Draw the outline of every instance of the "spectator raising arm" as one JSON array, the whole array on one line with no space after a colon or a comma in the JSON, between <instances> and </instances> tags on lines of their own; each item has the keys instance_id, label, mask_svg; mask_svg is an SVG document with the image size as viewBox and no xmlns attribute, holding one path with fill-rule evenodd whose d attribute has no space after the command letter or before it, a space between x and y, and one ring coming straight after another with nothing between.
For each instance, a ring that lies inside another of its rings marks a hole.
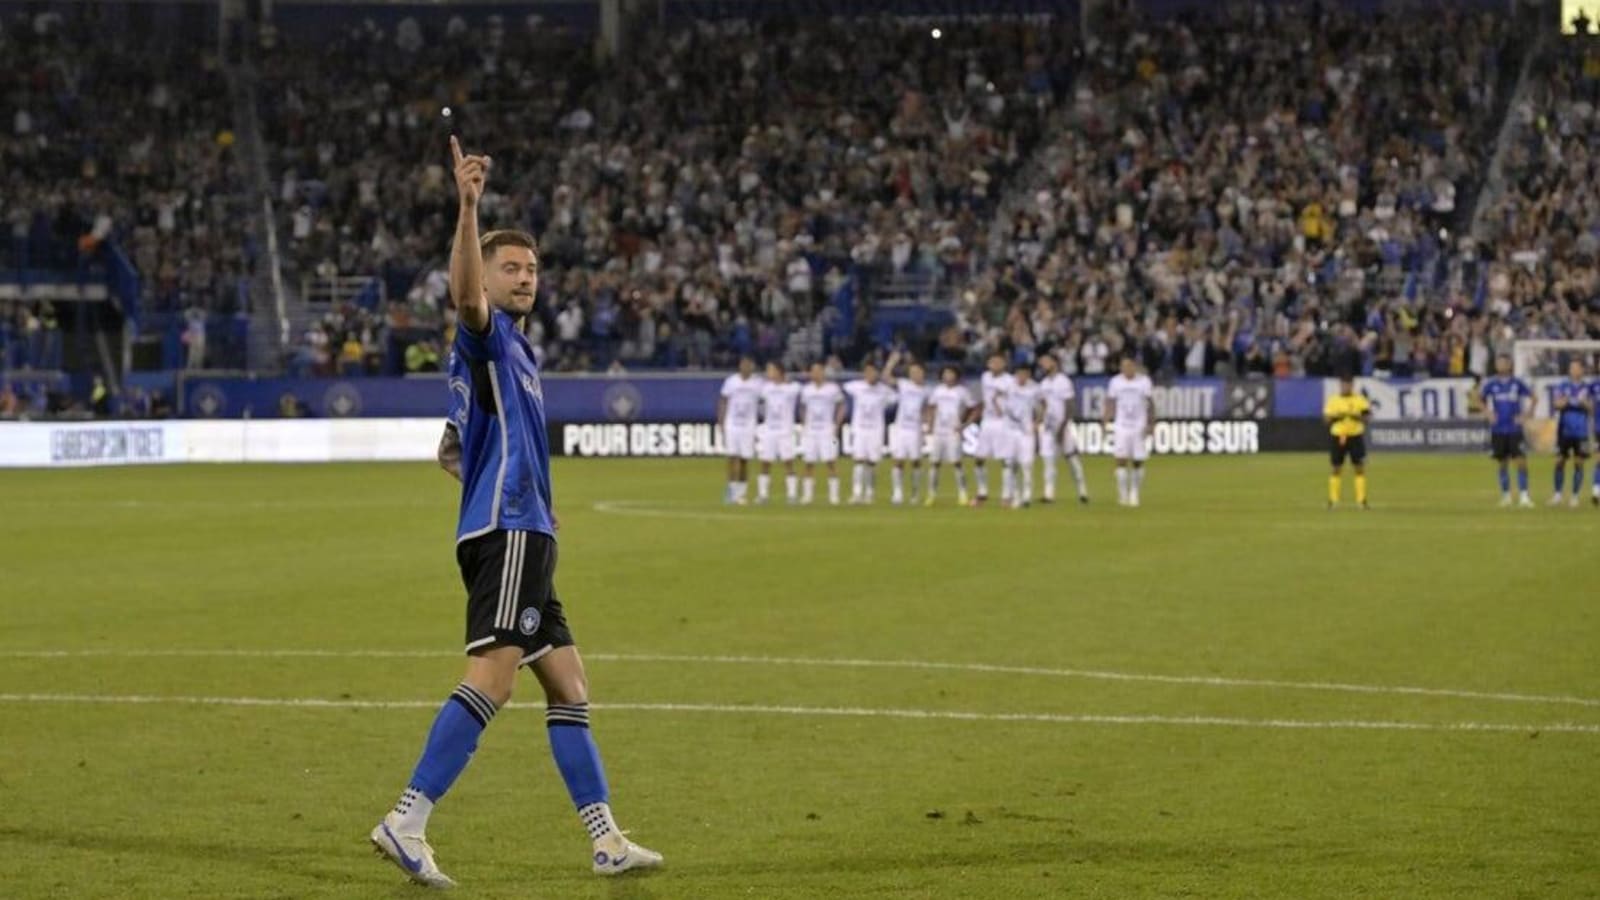
<instances>
[{"instance_id":1,"label":"spectator raising arm","mask_svg":"<svg viewBox=\"0 0 1600 900\"><path fill-rule=\"evenodd\" d=\"M483 290L483 262L479 244L478 203L482 195L490 164L490 157L464 155L456 136L451 136L450 143L455 177L460 201L457 224L450 262L450 291L452 300L459 312L461 322L474 333L482 334L487 330L490 320L490 308Z\"/></svg>"}]
</instances>

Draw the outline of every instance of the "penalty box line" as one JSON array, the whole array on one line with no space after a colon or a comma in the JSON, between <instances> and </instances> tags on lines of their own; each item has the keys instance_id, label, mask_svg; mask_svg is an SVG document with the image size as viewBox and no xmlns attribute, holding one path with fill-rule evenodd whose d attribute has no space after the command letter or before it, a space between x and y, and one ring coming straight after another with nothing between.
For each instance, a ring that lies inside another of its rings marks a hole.
<instances>
[{"instance_id":1,"label":"penalty box line","mask_svg":"<svg viewBox=\"0 0 1600 900\"><path fill-rule=\"evenodd\" d=\"M1360 731L1600 734L1600 725L1566 722L1521 724L1464 721L1432 722L1389 720L1322 720L1256 719L1232 717L1037 713L999 713L897 708L821 707L758 704L638 703L593 703L593 708L603 711L689 713L807 717L882 718L886 719L1114 726L1163 726L1290 730L1349 730ZM311 709L434 709L439 701L190 696L168 695L108 695L41 693L0 693L0 703L21 704L163 705ZM510 703L509 708L536 710L544 708L540 704Z\"/></svg>"},{"instance_id":2,"label":"penalty box line","mask_svg":"<svg viewBox=\"0 0 1600 900\"><path fill-rule=\"evenodd\" d=\"M1296 690L1377 695L1411 696L1600 708L1600 699L1567 695L1548 695L1415 686L1141 673L1120 671L913 660L789 657L746 655L691 655L616 653L584 653L588 660L610 662L713 664L831 668L867 668L942 671L1229 688L1253 688L1269 690ZM0 658L277 658L460 658L460 653L420 650L248 649L59 649L0 651Z\"/></svg>"}]
</instances>

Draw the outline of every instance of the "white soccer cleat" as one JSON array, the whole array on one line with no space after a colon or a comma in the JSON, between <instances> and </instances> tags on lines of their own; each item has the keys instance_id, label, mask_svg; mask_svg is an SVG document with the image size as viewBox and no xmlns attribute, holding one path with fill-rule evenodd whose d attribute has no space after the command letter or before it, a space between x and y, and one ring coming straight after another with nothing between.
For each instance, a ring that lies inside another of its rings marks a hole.
<instances>
[{"instance_id":1,"label":"white soccer cleat","mask_svg":"<svg viewBox=\"0 0 1600 900\"><path fill-rule=\"evenodd\" d=\"M1580 500L1579 495L1575 494L1571 496L1568 504L1570 508L1577 509L1580 504Z\"/></svg>"},{"instance_id":2,"label":"white soccer cleat","mask_svg":"<svg viewBox=\"0 0 1600 900\"><path fill-rule=\"evenodd\" d=\"M399 868L412 881L422 886L441 889L453 887L455 882L439 870L434 858L432 848L423 837L400 834L392 829L391 822L395 815L391 812L371 831L370 840L376 854L387 859Z\"/></svg>"},{"instance_id":3,"label":"white soccer cleat","mask_svg":"<svg viewBox=\"0 0 1600 900\"><path fill-rule=\"evenodd\" d=\"M1557 493L1552 496L1548 502L1548 505L1553 507L1561 505L1562 497L1560 493Z\"/></svg>"},{"instance_id":4,"label":"white soccer cleat","mask_svg":"<svg viewBox=\"0 0 1600 900\"><path fill-rule=\"evenodd\" d=\"M1128 506L1133 507L1140 507L1140 497L1136 494L1131 494L1128 501Z\"/></svg>"},{"instance_id":5,"label":"white soccer cleat","mask_svg":"<svg viewBox=\"0 0 1600 900\"><path fill-rule=\"evenodd\" d=\"M1521 508L1534 508L1535 504L1525 492L1520 498L1517 505Z\"/></svg>"},{"instance_id":6,"label":"white soccer cleat","mask_svg":"<svg viewBox=\"0 0 1600 900\"><path fill-rule=\"evenodd\" d=\"M1512 497L1508 494L1503 494L1499 502L1499 506L1503 508L1507 508L1512 506Z\"/></svg>"},{"instance_id":7,"label":"white soccer cleat","mask_svg":"<svg viewBox=\"0 0 1600 900\"><path fill-rule=\"evenodd\" d=\"M958 490L957 501L957 505L964 507L969 505L970 499L968 492L962 489Z\"/></svg>"},{"instance_id":8,"label":"white soccer cleat","mask_svg":"<svg viewBox=\"0 0 1600 900\"><path fill-rule=\"evenodd\" d=\"M660 867L665 861L661 854L633 843L620 833L615 833L594 842L593 870L596 875L611 876L637 869L648 869Z\"/></svg>"}]
</instances>

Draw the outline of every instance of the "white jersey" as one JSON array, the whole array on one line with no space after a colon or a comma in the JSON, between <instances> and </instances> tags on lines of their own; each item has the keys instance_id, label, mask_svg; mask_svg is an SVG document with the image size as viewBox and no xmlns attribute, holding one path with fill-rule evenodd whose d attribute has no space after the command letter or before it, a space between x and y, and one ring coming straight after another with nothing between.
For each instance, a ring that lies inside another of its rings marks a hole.
<instances>
[{"instance_id":1,"label":"white jersey","mask_svg":"<svg viewBox=\"0 0 1600 900\"><path fill-rule=\"evenodd\" d=\"M917 383L909 379L898 379L897 406L894 424L899 429L920 431L924 412L933 389L931 385Z\"/></svg>"},{"instance_id":2,"label":"white jersey","mask_svg":"<svg viewBox=\"0 0 1600 900\"><path fill-rule=\"evenodd\" d=\"M934 411L933 432L938 435L953 435L960 431L965 414L972 404L971 396L965 387L940 384L931 391L928 402L933 406Z\"/></svg>"},{"instance_id":3,"label":"white jersey","mask_svg":"<svg viewBox=\"0 0 1600 900\"><path fill-rule=\"evenodd\" d=\"M839 386L832 382L824 382L821 384L807 383L800 390L799 395L803 413L803 424L808 430L821 431L831 431L835 426L837 410L844 400L844 396Z\"/></svg>"},{"instance_id":4,"label":"white jersey","mask_svg":"<svg viewBox=\"0 0 1600 900\"><path fill-rule=\"evenodd\" d=\"M1015 377L1008 373L995 374L987 371L982 374L980 381L980 390L982 402L982 416L984 422L996 422L1001 420L1003 416L996 401L1015 385Z\"/></svg>"},{"instance_id":5,"label":"white jersey","mask_svg":"<svg viewBox=\"0 0 1600 900\"><path fill-rule=\"evenodd\" d=\"M1119 373L1111 379L1107 389L1107 400L1115 403L1114 426L1117 430L1131 431L1142 431L1149 423L1147 403L1153 396L1153 385L1149 377L1141 374L1128 379Z\"/></svg>"},{"instance_id":6,"label":"white jersey","mask_svg":"<svg viewBox=\"0 0 1600 900\"><path fill-rule=\"evenodd\" d=\"M1045 406L1045 416L1044 423L1047 428L1054 429L1058 428L1071 418L1070 403L1075 397L1075 389L1071 378L1062 373L1058 372L1047 377L1040 382L1041 395Z\"/></svg>"},{"instance_id":7,"label":"white jersey","mask_svg":"<svg viewBox=\"0 0 1600 900\"><path fill-rule=\"evenodd\" d=\"M888 408L895 402L896 392L883 382L869 384L864 380L859 379L847 383L844 387L844 392L851 397L853 403L851 421L854 430L880 430L885 427Z\"/></svg>"},{"instance_id":8,"label":"white jersey","mask_svg":"<svg viewBox=\"0 0 1600 900\"><path fill-rule=\"evenodd\" d=\"M1041 396L1041 389L1038 383L1030 381L1026 384L1016 383L1007 391L1002 400L1008 421L1015 427L1031 433L1035 423L1036 412Z\"/></svg>"},{"instance_id":9,"label":"white jersey","mask_svg":"<svg viewBox=\"0 0 1600 900\"><path fill-rule=\"evenodd\" d=\"M763 388L765 384L764 379L754 376L746 378L734 373L726 378L721 389L721 395L726 401L726 411L725 426L729 428L752 428L756 425Z\"/></svg>"},{"instance_id":10,"label":"white jersey","mask_svg":"<svg viewBox=\"0 0 1600 900\"><path fill-rule=\"evenodd\" d=\"M761 390L761 397L763 409L762 425L765 430L776 432L784 432L792 429L796 420L796 405L802 388L798 383L788 381L780 382L768 381Z\"/></svg>"}]
</instances>

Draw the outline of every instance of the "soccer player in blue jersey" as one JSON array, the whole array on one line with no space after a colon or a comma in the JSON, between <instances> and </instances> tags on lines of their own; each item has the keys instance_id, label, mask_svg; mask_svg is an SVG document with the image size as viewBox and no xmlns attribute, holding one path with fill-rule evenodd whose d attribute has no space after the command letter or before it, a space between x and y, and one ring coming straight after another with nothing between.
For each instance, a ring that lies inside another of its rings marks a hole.
<instances>
[{"instance_id":1,"label":"soccer player in blue jersey","mask_svg":"<svg viewBox=\"0 0 1600 900\"><path fill-rule=\"evenodd\" d=\"M531 668L547 697L547 734L556 765L593 844L592 870L603 876L661 864L662 856L629 841L613 822L605 773L590 730L586 675L552 583L557 553L542 392L533 350L519 327L534 305L538 273L537 245L530 235L509 230L478 235L477 206L491 165L488 156L464 155L455 137L450 140L460 208L450 264L450 291L460 319L450 358L451 417L460 446L452 449L448 430L440 462L463 482L455 553L467 591L465 676L436 716L413 774L395 806L370 833L371 844L413 881L431 887L450 887L454 882L439 870L424 833L430 813L469 763L483 730L510 698L520 666Z\"/></svg>"},{"instance_id":2,"label":"soccer player in blue jersey","mask_svg":"<svg viewBox=\"0 0 1600 900\"><path fill-rule=\"evenodd\" d=\"M1496 360L1496 374L1485 381L1480 389L1491 431L1491 453L1497 464L1502 507L1512 506L1508 463L1515 461L1519 494L1518 504L1523 507L1534 506L1529 494L1524 428L1523 423L1531 408L1533 393L1528 384L1512 374L1512 359L1503 355Z\"/></svg>"},{"instance_id":3,"label":"soccer player in blue jersey","mask_svg":"<svg viewBox=\"0 0 1600 900\"><path fill-rule=\"evenodd\" d=\"M1590 407L1597 456L1600 456L1600 377L1589 383ZM1597 458L1591 477L1591 503L1600 508L1600 458Z\"/></svg>"},{"instance_id":4,"label":"soccer player in blue jersey","mask_svg":"<svg viewBox=\"0 0 1600 900\"><path fill-rule=\"evenodd\" d=\"M1586 444L1590 433L1592 406L1588 388L1584 380L1584 364L1578 360L1570 362L1568 379L1555 387L1553 394L1553 406L1557 416L1557 458L1554 474L1554 492L1549 505L1559 505L1562 500L1566 463L1569 458L1573 461L1573 478L1570 505L1576 507L1579 503L1583 478L1584 464L1588 456Z\"/></svg>"}]
</instances>

